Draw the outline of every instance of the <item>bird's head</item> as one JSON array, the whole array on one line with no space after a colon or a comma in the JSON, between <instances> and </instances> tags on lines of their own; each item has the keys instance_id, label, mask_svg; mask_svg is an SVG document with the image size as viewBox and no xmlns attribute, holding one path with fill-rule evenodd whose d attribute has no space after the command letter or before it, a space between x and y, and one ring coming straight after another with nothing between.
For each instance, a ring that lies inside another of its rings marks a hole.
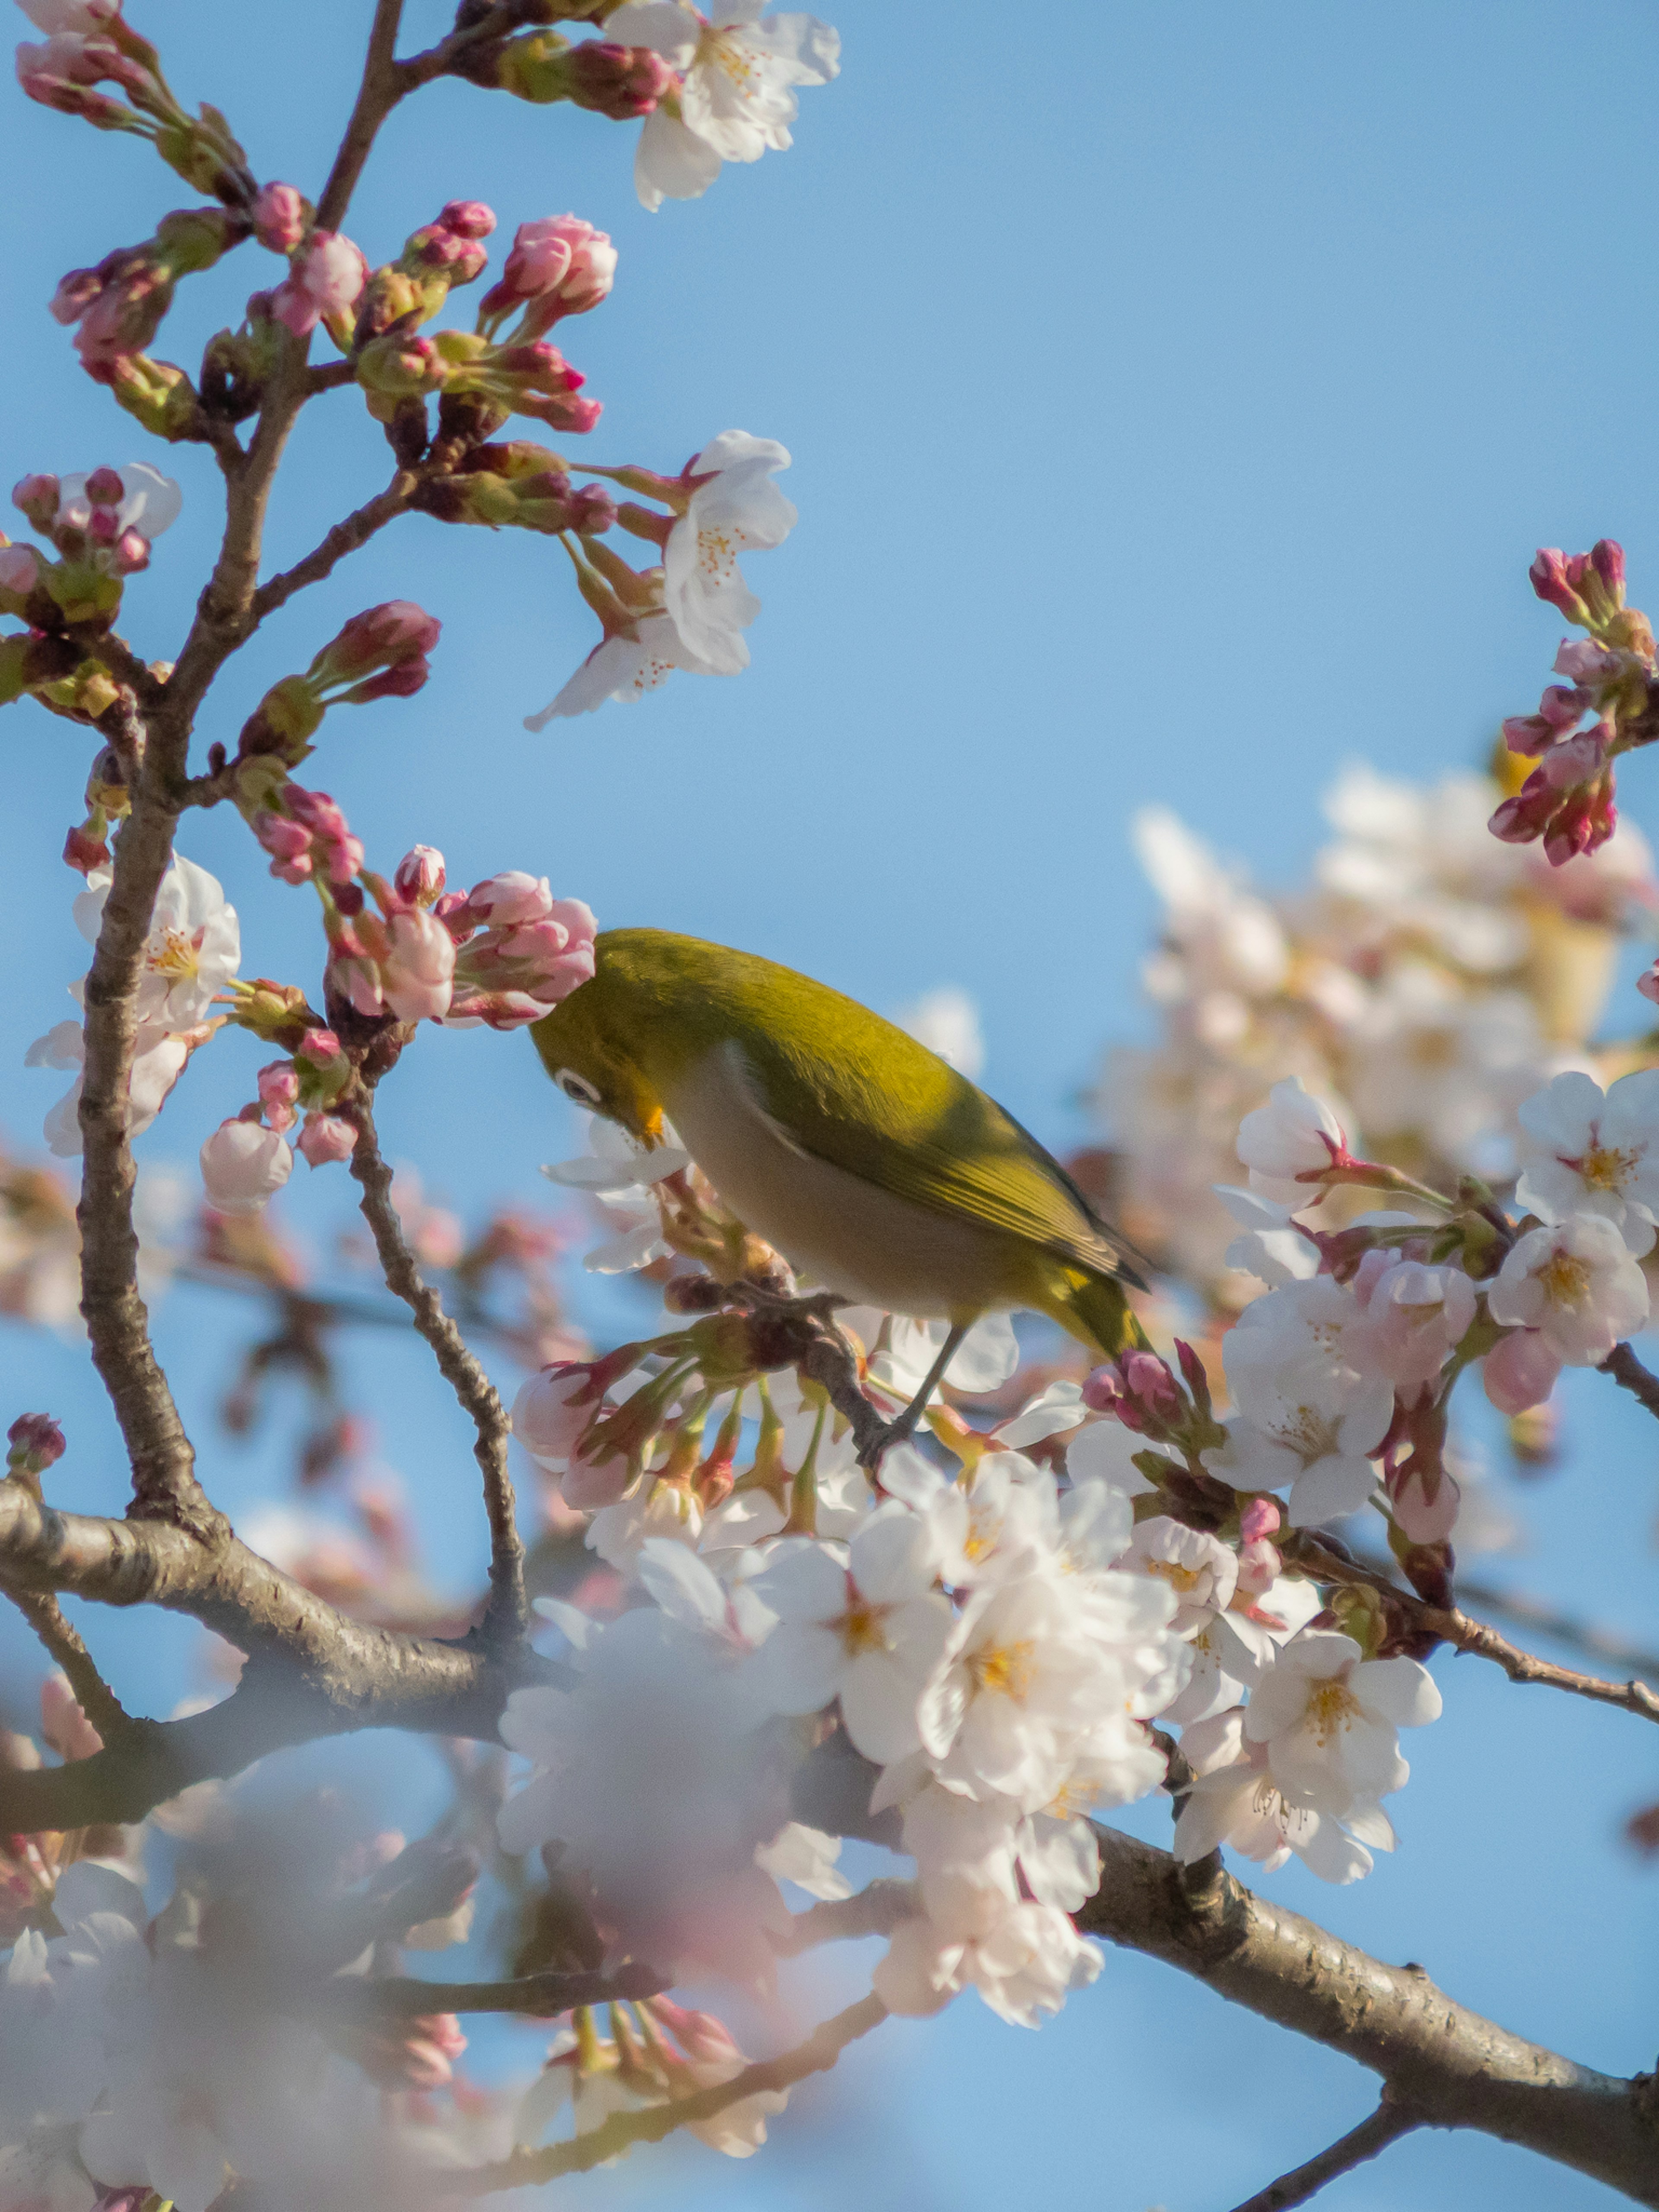
<instances>
[{"instance_id":1,"label":"bird's head","mask_svg":"<svg viewBox=\"0 0 1659 2212\"><path fill-rule=\"evenodd\" d=\"M574 1103L617 1123L640 1143L652 1146L662 1142L663 1106L630 1045L629 995L601 961L598 972L531 1027L531 1034L550 1076Z\"/></svg>"}]
</instances>

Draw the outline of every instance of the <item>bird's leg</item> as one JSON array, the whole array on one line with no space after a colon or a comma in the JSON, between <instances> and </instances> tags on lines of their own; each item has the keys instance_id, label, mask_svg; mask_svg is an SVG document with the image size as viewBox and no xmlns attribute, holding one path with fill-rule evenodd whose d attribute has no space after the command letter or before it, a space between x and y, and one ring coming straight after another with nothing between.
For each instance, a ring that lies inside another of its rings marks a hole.
<instances>
[{"instance_id":1,"label":"bird's leg","mask_svg":"<svg viewBox=\"0 0 1659 2212\"><path fill-rule=\"evenodd\" d=\"M887 1425L879 1449L881 1454L893 1445L907 1441L915 1430L930 1400L968 1333L969 1324L952 1324L943 1346L920 1389L904 1412Z\"/></svg>"}]
</instances>

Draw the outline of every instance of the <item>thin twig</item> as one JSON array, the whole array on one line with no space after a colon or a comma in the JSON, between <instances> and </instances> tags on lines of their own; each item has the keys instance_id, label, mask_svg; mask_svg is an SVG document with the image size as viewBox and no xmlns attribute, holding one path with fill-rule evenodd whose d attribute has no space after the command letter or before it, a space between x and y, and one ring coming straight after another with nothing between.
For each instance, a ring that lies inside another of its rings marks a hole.
<instances>
[{"instance_id":1,"label":"thin twig","mask_svg":"<svg viewBox=\"0 0 1659 2212\"><path fill-rule=\"evenodd\" d=\"M568 2173L587 2171L619 2156L639 2143L659 2142L682 2126L702 2123L750 2097L787 2089L812 2074L831 2069L846 2045L878 2027L888 2014L881 2001L871 1994L823 2023L796 2050L780 2057L751 2064L728 2081L632 2112L617 2112L599 2127L565 2142L538 2150L519 2149L504 2160L468 2171L447 2170L435 2179L429 2194L447 2199L474 2197L503 2190L539 2184Z\"/></svg>"},{"instance_id":2,"label":"thin twig","mask_svg":"<svg viewBox=\"0 0 1659 2212\"><path fill-rule=\"evenodd\" d=\"M1473 1620L1458 1609L1446 1610L1425 1605L1419 1614L1424 1626L1461 1650L1486 1658L1501 1667L1513 1682L1551 1686L1595 1702L1615 1706L1654 1722L1659 1722L1659 1696L1642 1680L1633 1678L1622 1683L1603 1680L1540 1658L1522 1650L1490 1626Z\"/></svg>"},{"instance_id":3,"label":"thin twig","mask_svg":"<svg viewBox=\"0 0 1659 2212\"><path fill-rule=\"evenodd\" d=\"M544 25L550 19L544 0L498 0L498 3L481 18L451 33L433 47L397 65L402 91L408 92L437 77L454 72L469 51L482 47L526 25ZM586 11L574 6L567 10L570 20L582 20Z\"/></svg>"},{"instance_id":4,"label":"thin twig","mask_svg":"<svg viewBox=\"0 0 1659 2212\"><path fill-rule=\"evenodd\" d=\"M1599 1371L1610 1375L1622 1388L1631 1392L1650 1413L1659 1419L1659 1376L1656 1376L1638 1358L1628 1341L1616 1345L1606 1360L1600 1364Z\"/></svg>"},{"instance_id":5,"label":"thin twig","mask_svg":"<svg viewBox=\"0 0 1659 2212\"><path fill-rule=\"evenodd\" d=\"M1457 1609L1437 1607L1395 1584L1385 1572L1349 1555L1341 1555L1315 1534L1296 1531L1280 1546L1287 1559L1318 1580L1351 1586L1364 1586L1378 1592L1394 1620L1416 1635L1441 1642L1500 1666L1513 1682L1550 1686L1595 1703L1615 1706L1650 1721L1659 1722L1659 1697L1642 1680L1612 1681L1543 1660L1517 1647L1498 1631Z\"/></svg>"},{"instance_id":6,"label":"thin twig","mask_svg":"<svg viewBox=\"0 0 1659 2212\"><path fill-rule=\"evenodd\" d=\"M9 1588L4 1593L26 1620L46 1650L64 1673L84 1715L106 1744L118 1743L131 1735L136 1723L102 1679L82 1638L65 1616L55 1595Z\"/></svg>"},{"instance_id":7,"label":"thin twig","mask_svg":"<svg viewBox=\"0 0 1659 2212\"><path fill-rule=\"evenodd\" d=\"M337 231L382 121L410 87L395 62L395 48L404 0L377 0L361 83L354 108L317 207L316 222L319 228Z\"/></svg>"},{"instance_id":8,"label":"thin twig","mask_svg":"<svg viewBox=\"0 0 1659 2212\"><path fill-rule=\"evenodd\" d=\"M792 1957L823 1943L875 1935L890 1935L902 1922L916 1917L921 1910L917 1884L908 1881L878 1878L854 1894L844 1899L821 1901L792 1917L788 1929L771 1932L769 1940L781 1956Z\"/></svg>"},{"instance_id":9,"label":"thin twig","mask_svg":"<svg viewBox=\"0 0 1659 2212\"><path fill-rule=\"evenodd\" d=\"M1236 2212L1290 2212L1290 2209L1304 2203L1329 2182L1372 2158L1401 2136L1424 2124L1422 2118L1385 2096L1373 2112L1352 2130L1306 2163L1284 2174L1236 2208Z\"/></svg>"},{"instance_id":10,"label":"thin twig","mask_svg":"<svg viewBox=\"0 0 1659 2212\"><path fill-rule=\"evenodd\" d=\"M549 2018L574 2008L651 1997L671 1985L668 1978L645 1964L625 1965L611 1974L584 1971L550 1971L491 1983L434 1982L408 1977L337 1976L306 2000L356 2020L411 2019L447 2013L489 2013Z\"/></svg>"},{"instance_id":11,"label":"thin twig","mask_svg":"<svg viewBox=\"0 0 1659 2212\"><path fill-rule=\"evenodd\" d=\"M410 497L419 479L414 471L399 471L386 489L332 527L314 550L295 567L270 579L255 592L251 606L255 623L283 605L299 590L325 577L343 557L362 546L375 532L407 509Z\"/></svg>"},{"instance_id":12,"label":"thin twig","mask_svg":"<svg viewBox=\"0 0 1659 2212\"><path fill-rule=\"evenodd\" d=\"M365 1099L349 1109L359 1134L350 1168L363 1193L361 1209L371 1230L387 1285L410 1308L417 1330L433 1350L440 1369L477 1429L475 1455L481 1471L491 1538L490 1592L483 1624L486 1639L523 1639L528 1619L524 1574L525 1551L516 1519L516 1500L507 1457L508 1421L499 1395L435 1291L425 1280L404 1239L392 1196L392 1171L380 1151L372 1109Z\"/></svg>"},{"instance_id":13,"label":"thin twig","mask_svg":"<svg viewBox=\"0 0 1659 2212\"><path fill-rule=\"evenodd\" d=\"M1571 1646L1659 1686L1659 1653L1638 1647L1612 1630L1559 1609L1552 1602L1528 1592L1503 1589L1493 1584L1468 1579L1459 1575L1459 1595L1474 1601L1486 1613L1511 1619L1532 1631Z\"/></svg>"}]
</instances>

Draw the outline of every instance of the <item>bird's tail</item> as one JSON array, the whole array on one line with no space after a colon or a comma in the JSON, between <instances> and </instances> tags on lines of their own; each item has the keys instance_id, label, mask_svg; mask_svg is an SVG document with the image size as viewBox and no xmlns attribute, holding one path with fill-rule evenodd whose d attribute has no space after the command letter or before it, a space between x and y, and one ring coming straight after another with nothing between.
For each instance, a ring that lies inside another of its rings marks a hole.
<instances>
[{"instance_id":1,"label":"bird's tail","mask_svg":"<svg viewBox=\"0 0 1659 2212\"><path fill-rule=\"evenodd\" d=\"M1121 1283L1109 1275L1084 1273L1079 1270L1072 1275L1053 1316L1074 1334L1097 1347L1106 1358L1115 1358L1128 1347L1146 1346L1147 1340L1129 1305Z\"/></svg>"}]
</instances>

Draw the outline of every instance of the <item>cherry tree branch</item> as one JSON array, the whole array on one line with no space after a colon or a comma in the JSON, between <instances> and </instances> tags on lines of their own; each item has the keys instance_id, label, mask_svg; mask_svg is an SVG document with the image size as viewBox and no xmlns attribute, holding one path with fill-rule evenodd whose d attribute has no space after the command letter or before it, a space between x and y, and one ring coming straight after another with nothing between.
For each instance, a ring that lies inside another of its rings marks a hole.
<instances>
[{"instance_id":1,"label":"cherry tree branch","mask_svg":"<svg viewBox=\"0 0 1659 2212\"><path fill-rule=\"evenodd\" d=\"M387 1285L410 1310L416 1329L432 1349L441 1370L477 1431L475 1454L482 1475L491 1539L490 1589L483 1625L485 1639L522 1641L528 1618L524 1573L525 1547L517 1525L515 1493L507 1455L510 1425L500 1397L433 1287L426 1282L405 1240L392 1197L392 1171L380 1151L371 1106L362 1098L348 1109L359 1133L350 1170L363 1191L361 1209L371 1231Z\"/></svg>"},{"instance_id":2,"label":"cherry tree branch","mask_svg":"<svg viewBox=\"0 0 1659 2212\"><path fill-rule=\"evenodd\" d=\"M18 1483L0 1483L0 1587L27 1595L66 1592L117 1607L150 1603L197 1620L244 1652L250 1662L234 1695L207 1711L167 1723L136 1718L99 1753L60 1768L0 1771L0 1834L136 1820L192 1782L235 1774L274 1748L366 1727L494 1739L505 1698L519 1683L556 1679L556 1671L525 1645L499 1655L471 1636L455 1644L358 1622L295 1582L228 1533L211 1544L166 1521L105 1518L54 1512Z\"/></svg>"},{"instance_id":3,"label":"cherry tree branch","mask_svg":"<svg viewBox=\"0 0 1659 2212\"><path fill-rule=\"evenodd\" d=\"M1650 1413L1659 1419L1659 1376L1656 1376L1639 1359L1628 1342L1618 1343L1606 1360L1600 1364L1599 1371L1608 1374L1624 1389L1632 1393Z\"/></svg>"},{"instance_id":4,"label":"cherry tree branch","mask_svg":"<svg viewBox=\"0 0 1659 2212\"><path fill-rule=\"evenodd\" d=\"M751 2063L730 2081L633 2112L617 2112L597 2128L565 2142L538 2150L516 2150L506 2160L470 2170L448 2170L434 2179L429 2193L445 2199L471 2198L504 2190L538 2184L604 2164L640 2143L659 2142L683 2126L699 2124L753 2096L785 2090L812 2074L830 2069L848 2045L878 2027L888 2014L878 1998L870 1994L823 2023L795 2050L778 2058Z\"/></svg>"},{"instance_id":5,"label":"cherry tree branch","mask_svg":"<svg viewBox=\"0 0 1659 2212\"><path fill-rule=\"evenodd\" d=\"M1215 1863L1184 1869L1168 1854L1110 1829L1097 1828L1103 1869L1099 1890L1076 1917L1079 1929L1168 1963L1262 2017L1340 2051L1382 2076L1393 2100L1420 2125L1474 2128L1587 2173L1649 2206L1659 2206L1659 2091L1651 2075L1626 2080L1602 2075L1516 2036L1452 2002L1419 1966L1391 1967L1237 1883Z\"/></svg>"},{"instance_id":6,"label":"cherry tree branch","mask_svg":"<svg viewBox=\"0 0 1659 2212\"><path fill-rule=\"evenodd\" d=\"M298 591L326 577L341 559L364 545L382 527L408 509L410 499L420 478L416 471L399 469L386 489L332 526L315 549L291 568L276 575L257 589L252 603L255 623L280 607Z\"/></svg>"},{"instance_id":7,"label":"cherry tree branch","mask_svg":"<svg viewBox=\"0 0 1659 2212\"><path fill-rule=\"evenodd\" d=\"M68 1680L71 1690L84 1715L107 1744L129 1735L135 1723L102 1678L82 1638L64 1614L55 1596L43 1593L8 1589L5 1593Z\"/></svg>"},{"instance_id":8,"label":"cherry tree branch","mask_svg":"<svg viewBox=\"0 0 1659 2212\"><path fill-rule=\"evenodd\" d=\"M394 58L404 0L377 0L363 71L354 107L316 209L317 226L337 231L383 121L410 87Z\"/></svg>"},{"instance_id":9,"label":"cherry tree branch","mask_svg":"<svg viewBox=\"0 0 1659 2212\"><path fill-rule=\"evenodd\" d=\"M1306 2163L1281 2176L1235 2209L1237 2212L1291 2212L1291 2209L1306 2203L1327 2184L1373 2158L1395 2140L1424 2124L1419 2117L1390 2100L1386 2094L1374 2112L1349 2132Z\"/></svg>"}]
</instances>

